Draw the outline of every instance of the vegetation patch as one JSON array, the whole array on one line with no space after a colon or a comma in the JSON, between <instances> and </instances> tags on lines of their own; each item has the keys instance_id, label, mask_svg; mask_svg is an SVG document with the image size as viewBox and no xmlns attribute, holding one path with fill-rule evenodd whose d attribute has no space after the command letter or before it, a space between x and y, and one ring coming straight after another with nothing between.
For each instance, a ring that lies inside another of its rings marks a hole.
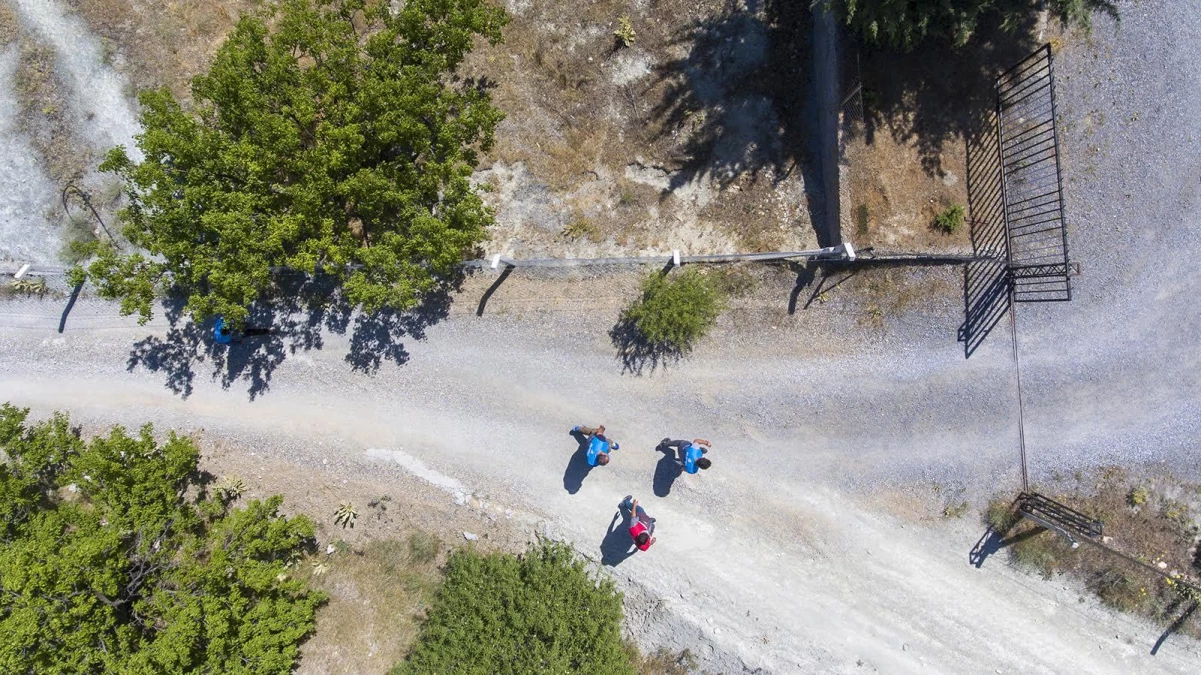
<instances>
[{"instance_id":1,"label":"vegetation patch","mask_svg":"<svg viewBox=\"0 0 1201 675\"><path fill-rule=\"evenodd\" d=\"M951 0L936 2L898 2L894 0L819 0L841 15L846 24L870 43L898 50L911 50L929 39L961 46L968 43L981 23L991 19L1010 31L1017 30L1032 18L1036 10L1034 4L1020 0ZM1116 4L1110 0L1049 0L1045 5L1046 9L1063 22L1087 27L1091 26L1091 14L1095 11L1102 11L1116 18L1118 14Z\"/></svg>"},{"instance_id":2,"label":"vegetation patch","mask_svg":"<svg viewBox=\"0 0 1201 675\"><path fill-rule=\"evenodd\" d=\"M567 544L544 541L534 545L521 556L500 553L482 554L470 547L451 554L445 570L445 582L437 592L414 651L391 671L394 675L459 672L478 673L594 673L598 675L618 675L635 672L631 656L621 638L622 600L610 579L595 577L586 571L584 563Z\"/></svg>"},{"instance_id":3,"label":"vegetation patch","mask_svg":"<svg viewBox=\"0 0 1201 675\"><path fill-rule=\"evenodd\" d=\"M28 411L0 405L0 590L0 672L288 672L296 665L299 645L313 630L315 613L326 597L297 575L300 560L314 550L314 524L304 516L280 516L281 496L234 507L232 499L208 495L197 467L200 453L191 440L171 434L159 444L148 424L135 436L116 426L105 436L82 440L64 414L27 426Z\"/></svg>"},{"instance_id":4,"label":"vegetation patch","mask_svg":"<svg viewBox=\"0 0 1201 675\"><path fill-rule=\"evenodd\" d=\"M935 219L935 228L944 233L949 234L954 234L962 228L966 219L966 212L963 206L959 204L951 204L938 213Z\"/></svg>"},{"instance_id":5,"label":"vegetation patch","mask_svg":"<svg viewBox=\"0 0 1201 675\"><path fill-rule=\"evenodd\" d=\"M436 537L422 531L414 531L406 539L369 540L359 548L335 545L334 554L316 556L328 569L323 575L311 577L310 584L329 595L328 603L317 612L315 633L302 647L302 665L306 671L323 673L384 672L411 650L417 638L420 617L429 606L442 579L439 563L442 545Z\"/></svg>"},{"instance_id":6,"label":"vegetation patch","mask_svg":"<svg viewBox=\"0 0 1201 675\"><path fill-rule=\"evenodd\" d=\"M1108 606L1165 623L1174 622L1196 599L1181 582L1201 586L1201 560L1196 549L1201 532L1195 515L1197 488L1169 477L1153 480L1132 478L1125 470L1113 467L1099 471L1094 478L1078 474L1074 487L1066 484L1061 492L1047 495L1105 524L1106 544L1136 559L1160 569L1173 578L1169 580L1086 544L1075 548L1063 538L1016 516L1009 501L993 500L985 511L985 522L1004 539L1012 561L1049 577L1058 573L1080 580ZM1201 627L1193 620L1180 629L1196 637L1201 637Z\"/></svg>"}]
</instances>

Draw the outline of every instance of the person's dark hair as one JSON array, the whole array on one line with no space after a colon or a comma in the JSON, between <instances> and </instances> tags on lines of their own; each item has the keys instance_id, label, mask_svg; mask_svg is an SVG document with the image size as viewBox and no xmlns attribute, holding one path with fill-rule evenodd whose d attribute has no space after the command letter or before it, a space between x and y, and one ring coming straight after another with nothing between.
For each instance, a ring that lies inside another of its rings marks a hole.
<instances>
[{"instance_id":1,"label":"person's dark hair","mask_svg":"<svg viewBox=\"0 0 1201 675\"><path fill-rule=\"evenodd\" d=\"M597 464L603 466L609 464L609 458L608 454L604 453L597 454Z\"/></svg>"},{"instance_id":2,"label":"person's dark hair","mask_svg":"<svg viewBox=\"0 0 1201 675\"><path fill-rule=\"evenodd\" d=\"M635 540L638 546L642 546L646 544L649 539L649 534L645 532L638 534Z\"/></svg>"},{"instance_id":3,"label":"person's dark hair","mask_svg":"<svg viewBox=\"0 0 1201 675\"><path fill-rule=\"evenodd\" d=\"M696 465L701 469L708 469L711 465L711 460L702 457L696 461Z\"/></svg>"}]
</instances>

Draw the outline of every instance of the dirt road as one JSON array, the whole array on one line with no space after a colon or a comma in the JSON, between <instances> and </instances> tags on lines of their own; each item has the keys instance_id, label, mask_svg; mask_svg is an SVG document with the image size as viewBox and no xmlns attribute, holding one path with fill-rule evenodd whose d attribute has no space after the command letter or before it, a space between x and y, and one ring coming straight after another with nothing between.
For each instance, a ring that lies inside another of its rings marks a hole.
<instances>
[{"instance_id":1,"label":"dirt road","mask_svg":"<svg viewBox=\"0 0 1201 675\"><path fill-rule=\"evenodd\" d=\"M863 273L789 316L790 278L770 274L689 361L639 377L623 373L606 334L635 280L629 277L573 278L560 283L514 277L494 291L482 316L475 314L491 278L471 279L445 319L377 365L352 355L373 352L370 335L326 331L264 360L203 350L188 375L175 352L135 348L169 329L162 318L142 329L104 304L81 300L59 336L60 302L12 301L0 305L0 398L45 411L68 408L80 421L197 429L234 447L307 468L332 486L348 476L431 483L453 504L465 490L502 507L545 520L552 532L598 558L618 500L634 492L659 521L659 544L611 568L627 590L630 625L642 646L690 647L715 672L912 671L1193 672L1201 656L1197 644L1175 637L1150 657L1159 630L1099 607L1071 584L1016 574L995 557L976 570L966 557L982 530L972 521L937 525L917 517L933 483L959 486L977 507L985 495L1016 489L1016 428L1008 335L999 328L968 361L954 338L962 313L957 270L935 268L902 275L889 282L920 294L873 325L864 300L881 277ZM1199 365L1201 214L1197 207L1201 118L1194 101L1201 18L1157 25L1166 8L1152 1L1130 10L1117 37L1107 24L1061 54L1058 70L1073 258L1084 267L1073 303L1019 308L1032 478L1108 463L1164 463L1195 479ZM656 481L658 439L696 434L714 440L714 468L702 475ZM576 444L566 433L572 424L603 422L622 445L610 467L565 477Z\"/></svg>"}]
</instances>

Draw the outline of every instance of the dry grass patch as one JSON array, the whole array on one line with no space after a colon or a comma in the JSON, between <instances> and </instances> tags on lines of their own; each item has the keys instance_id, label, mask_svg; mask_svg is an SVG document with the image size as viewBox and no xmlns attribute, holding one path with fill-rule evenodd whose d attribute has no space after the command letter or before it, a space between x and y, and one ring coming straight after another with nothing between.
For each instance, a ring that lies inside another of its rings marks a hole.
<instances>
[{"instance_id":1,"label":"dry grass patch","mask_svg":"<svg viewBox=\"0 0 1201 675\"><path fill-rule=\"evenodd\" d=\"M17 41L19 34L19 27L15 13L7 3L0 2L0 46L6 45Z\"/></svg>"},{"instance_id":2,"label":"dry grass patch","mask_svg":"<svg viewBox=\"0 0 1201 675\"><path fill-rule=\"evenodd\" d=\"M188 100L190 79L205 68L219 45L241 15L262 5L262 0L66 0L67 5L80 14L93 32L100 36L110 65L123 74L139 89L167 86L181 100Z\"/></svg>"},{"instance_id":3,"label":"dry grass patch","mask_svg":"<svg viewBox=\"0 0 1201 675\"><path fill-rule=\"evenodd\" d=\"M325 563L328 570L317 576L312 565L301 566L300 574L312 575L312 586L328 593L331 600L318 612L315 633L302 647L301 672L330 674L337 673L384 672L407 654L418 634L418 623L441 580L442 545L436 537L420 531L413 531L406 540L369 540L358 549L336 541L337 552L329 556L320 553L313 562Z\"/></svg>"}]
</instances>

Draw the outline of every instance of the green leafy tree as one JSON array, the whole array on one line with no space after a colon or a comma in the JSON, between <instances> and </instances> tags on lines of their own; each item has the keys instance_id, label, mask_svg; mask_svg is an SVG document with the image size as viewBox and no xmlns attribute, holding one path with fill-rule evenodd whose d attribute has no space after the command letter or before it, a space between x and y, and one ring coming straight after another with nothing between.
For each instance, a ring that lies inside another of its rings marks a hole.
<instances>
[{"instance_id":1,"label":"green leafy tree","mask_svg":"<svg viewBox=\"0 0 1201 675\"><path fill-rule=\"evenodd\" d=\"M26 425L28 410L0 406L0 617L0 672L145 673L287 673L296 665L299 643L313 630L315 611L325 598L289 575L290 564L313 547L313 524L303 515L288 519L279 515L279 496L232 510L225 501L196 497L198 450L189 439L170 434L162 444L156 442L148 425L133 437L117 426L107 435L86 441L76 436L64 414L31 426Z\"/></svg>"},{"instance_id":2,"label":"green leafy tree","mask_svg":"<svg viewBox=\"0 0 1201 675\"><path fill-rule=\"evenodd\" d=\"M639 299L623 312L622 319L631 323L649 344L679 352L688 351L696 341L704 335L725 307L725 295L711 276L701 273L697 268L688 267L677 274L671 275L655 272L644 278Z\"/></svg>"},{"instance_id":3,"label":"green leafy tree","mask_svg":"<svg viewBox=\"0 0 1201 675\"><path fill-rule=\"evenodd\" d=\"M523 556L495 553L484 555L470 549L454 552L448 562L445 580L422 627L420 638L410 657L392 670L393 675L466 673L526 675L532 673L574 673L612 675L635 672L619 632L622 615L621 597L609 579L596 580L584 569L584 564L566 544L544 541L531 547Z\"/></svg>"},{"instance_id":4,"label":"green leafy tree","mask_svg":"<svg viewBox=\"0 0 1201 675\"><path fill-rule=\"evenodd\" d=\"M992 13L1000 20L1002 27L1014 29L1033 17L1039 6L1032 0L815 0L815 4L822 3L840 14L847 25L871 43L894 49L910 50L929 38L945 41L961 47L968 42L983 19ZM1050 0L1045 5L1051 13L1066 22L1089 27L1093 11L1102 11L1116 18L1119 14L1112 0Z\"/></svg>"},{"instance_id":5,"label":"green leafy tree","mask_svg":"<svg viewBox=\"0 0 1201 675\"><path fill-rule=\"evenodd\" d=\"M486 0L408 0L392 11L393 2L359 0L278 0L262 12L243 17L218 51L208 72L192 80L193 105L185 107L166 89L141 92L140 162L119 146L100 167L124 179L128 200L122 232L135 249L126 253L106 243L90 243L91 264L73 271L73 282L92 279L102 296L121 300L123 312L149 319L155 295L175 287L188 295L188 310L198 317L221 314L236 326L244 323L248 305L270 286L273 266L340 274L347 299L366 310L410 308L484 238L493 216L468 181L479 149L488 150L503 114L492 105L486 86L455 74L477 36L499 43L507 15Z\"/></svg>"}]
</instances>

